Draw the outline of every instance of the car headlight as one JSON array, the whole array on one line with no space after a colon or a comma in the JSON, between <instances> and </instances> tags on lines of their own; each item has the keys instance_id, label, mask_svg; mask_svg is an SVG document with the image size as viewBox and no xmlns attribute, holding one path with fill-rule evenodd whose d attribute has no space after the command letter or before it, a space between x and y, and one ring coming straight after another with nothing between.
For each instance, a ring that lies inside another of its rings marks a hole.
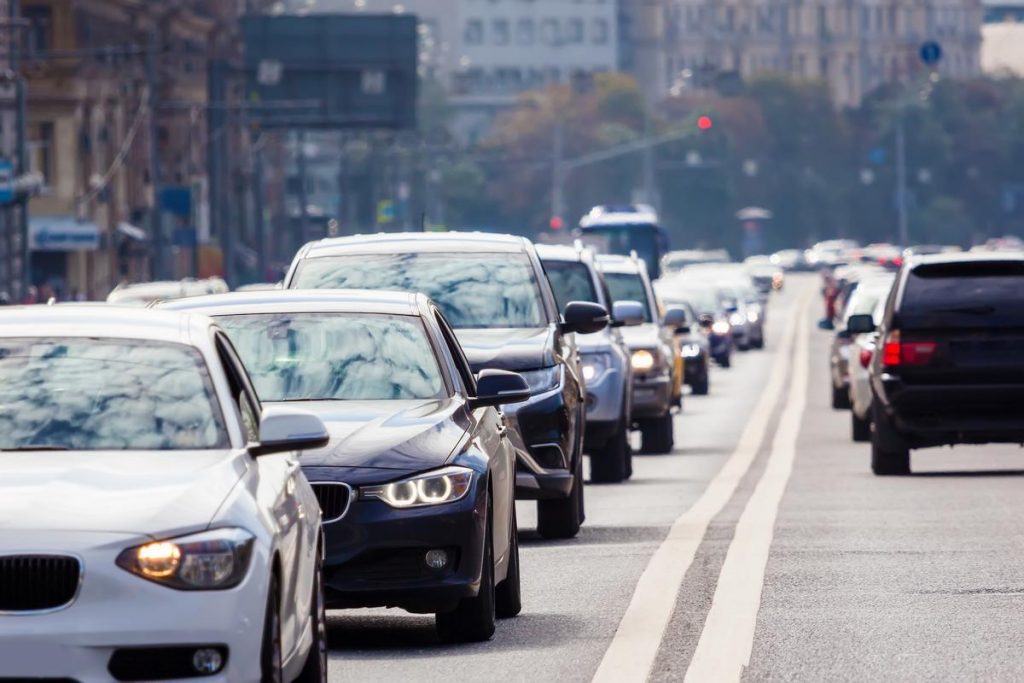
<instances>
[{"instance_id":1,"label":"car headlight","mask_svg":"<svg viewBox=\"0 0 1024 683\"><path fill-rule=\"evenodd\" d=\"M453 466L384 485L363 487L360 490L360 498L379 500L395 508L404 509L444 504L458 501L466 495L472 483L473 471L465 467Z\"/></svg>"},{"instance_id":2,"label":"car headlight","mask_svg":"<svg viewBox=\"0 0 1024 683\"><path fill-rule=\"evenodd\" d=\"M118 566L145 579L181 590L216 590L232 588L240 583L246 574L251 556L254 536L245 530L237 528L222 528L182 537L157 541L129 548L121 552L115 561Z\"/></svg>"},{"instance_id":3,"label":"car headlight","mask_svg":"<svg viewBox=\"0 0 1024 683\"><path fill-rule=\"evenodd\" d=\"M752 310L747 313L747 320L751 323L756 323L759 319L759 314L755 311Z\"/></svg>"},{"instance_id":4,"label":"car headlight","mask_svg":"<svg viewBox=\"0 0 1024 683\"><path fill-rule=\"evenodd\" d=\"M603 375L611 366L612 359L610 354L602 353L595 353L581 356L582 373L585 380L589 382Z\"/></svg>"},{"instance_id":5,"label":"car headlight","mask_svg":"<svg viewBox=\"0 0 1024 683\"><path fill-rule=\"evenodd\" d=\"M525 379L531 391L534 395L554 389L558 387L560 380L560 366L556 365L548 368L544 368L536 370L522 371L518 373Z\"/></svg>"},{"instance_id":6,"label":"car headlight","mask_svg":"<svg viewBox=\"0 0 1024 683\"><path fill-rule=\"evenodd\" d=\"M642 349L633 352L631 356L631 365L633 369L642 372L647 372L654 368L656 361L654 354L648 350Z\"/></svg>"},{"instance_id":7,"label":"car headlight","mask_svg":"<svg viewBox=\"0 0 1024 683\"><path fill-rule=\"evenodd\" d=\"M746 321L746 317L739 313L734 313L730 315L729 320L732 326L742 326Z\"/></svg>"},{"instance_id":8,"label":"car headlight","mask_svg":"<svg viewBox=\"0 0 1024 683\"><path fill-rule=\"evenodd\" d=\"M685 358L693 358L699 356L701 352L701 349L699 345L695 343L688 343L681 346L681 355Z\"/></svg>"},{"instance_id":9,"label":"car headlight","mask_svg":"<svg viewBox=\"0 0 1024 683\"><path fill-rule=\"evenodd\" d=\"M725 335L729 334L731 330L731 326L728 322L723 320L720 320L715 322L712 326L712 331L716 334L721 335Z\"/></svg>"}]
</instances>

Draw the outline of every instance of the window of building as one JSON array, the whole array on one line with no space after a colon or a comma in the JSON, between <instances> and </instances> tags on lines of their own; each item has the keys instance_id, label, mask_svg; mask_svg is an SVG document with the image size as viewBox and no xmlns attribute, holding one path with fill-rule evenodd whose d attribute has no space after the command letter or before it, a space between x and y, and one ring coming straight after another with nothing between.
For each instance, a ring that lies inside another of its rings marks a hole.
<instances>
[{"instance_id":1,"label":"window of building","mask_svg":"<svg viewBox=\"0 0 1024 683\"><path fill-rule=\"evenodd\" d=\"M730 6L726 10L725 28L730 33L734 31L736 22L736 12L735 8Z\"/></svg>"},{"instance_id":2,"label":"window of building","mask_svg":"<svg viewBox=\"0 0 1024 683\"><path fill-rule=\"evenodd\" d=\"M603 18L594 18L591 23L591 43L603 45L609 43L609 26L607 20Z\"/></svg>"},{"instance_id":3,"label":"window of building","mask_svg":"<svg viewBox=\"0 0 1024 683\"><path fill-rule=\"evenodd\" d=\"M561 40L559 29L559 25L556 19L548 18L541 21L541 39L545 44L554 46L560 44Z\"/></svg>"},{"instance_id":4,"label":"window of building","mask_svg":"<svg viewBox=\"0 0 1024 683\"><path fill-rule=\"evenodd\" d=\"M53 185L55 167L54 162L54 143L55 131L53 122L40 122L31 124L28 129L29 138L28 145L30 168L32 172L41 174L45 186Z\"/></svg>"},{"instance_id":5,"label":"window of building","mask_svg":"<svg viewBox=\"0 0 1024 683\"><path fill-rule=\"evenodd\" d=\"M467 21L464 33L464 42L468 45L480 45L483 41L483 21L476 19Z\"/></svg>"},{"instance_id":6,"label":"window of building","mask_svg":"<svg viewBox=\"0 0 1024 683\"><path fill-rule=\"evenodd\" d=\"M495 19L491 25L491 33L492 43L499 46L508 45L511 39L509 22L504 19Z\"/></svg>"},{"instance_id":7,"label":"window of building","mask_svg":"<svg viewBox=\"0 0 1024 683\"><path fill-rule=\"evenodd\" d=\"M827 37L829 34L829 30L827 10L824 6L819 6L817 9L818 33L820 37Z\"/></svg>"},{"instance_id":8,"label":"window of building","mask_svg":"<svg viewBox=\"0 0 1024 683\"><path fill-rule=\"evenodd\" d=\"M22 8L22 15L29 25L27 33L27 48L30 53L51 51L53 47L52 18L52 8L45 5L27 5Z\"/></svg>"},{"instance_id":9,"label":"window of building","mask_svg":"<svg viewBox=\"0 0 1024 683\"><path fill-rule=\"evenodd\" d=\"M582 43L584 35L583 20L579 18L571 18L566 22L565 31L565 43L574 44Z\"/></svg>"},{"instance_id":10,"label":"window of building","mask_svg":"<svg viewBox=\"0 0 1024 683\"><path fill-rule=\"evenodd\" d=\"M517 24L516 30L517 38L517 42L521 45L532 45L535 41L535 25L532 19L520 19Z\"/></svg>"}]
</instances>

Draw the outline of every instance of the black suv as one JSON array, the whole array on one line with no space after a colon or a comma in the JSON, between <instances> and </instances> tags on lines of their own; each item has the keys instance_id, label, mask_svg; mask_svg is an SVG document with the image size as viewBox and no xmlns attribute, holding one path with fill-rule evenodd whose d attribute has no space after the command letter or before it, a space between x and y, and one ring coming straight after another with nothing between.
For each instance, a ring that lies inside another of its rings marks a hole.
<instances>
[{"instance_id":1,"label":"black suv","mask_svg":"<svg viewBox=\"0 0 1024 683\"><path fill-rule=\"evenodd\" d=\"M284 283L289 288L346 288L424 292L438 305L453 328L474 372L496 368L518 372L528 382L533 396L528 401L502 407L517 454L516 498L538 500L538 533L547 538L575 537L584 518L582 452L586 413L584 385L574 333L593 333L609 325L607 309L590 302L570 302L561 313L533 244L525 238L507 235L454 233L395 233L327 239L305 245L297 254Z\"/></svg>"},{"instance_id":2,"label":"black suv","mask_svg":"<svg viewBox=\"0 0 1024 683\"><path fill-rule=\"evenodd\" d=\"M869 369L872 395L872 470L880 476L910 473L910 449L959 444L1024 443L1024 307L1024 255L958 254L917 258L904 266L889 297L879 331L879 344ZM875 329L870 316L852 316L847 326L857 333Z\"/></svg>"}]
</instances>

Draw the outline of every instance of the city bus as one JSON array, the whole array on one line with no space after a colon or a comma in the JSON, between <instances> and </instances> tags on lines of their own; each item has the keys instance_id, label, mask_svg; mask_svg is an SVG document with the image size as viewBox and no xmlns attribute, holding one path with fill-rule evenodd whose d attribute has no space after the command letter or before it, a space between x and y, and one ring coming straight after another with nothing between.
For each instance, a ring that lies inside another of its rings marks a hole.
<instances>
[{"instance_id":1,"label":"city bus","mask_svg":"<svg viewBox=\"0 0 1024 683\"><path fill-rule=\"evenodd\" d=\"M669 249L667 233L660 227L657 214L653 208L643 205L604 205L595 207L581 219L576 235L586 245L592 247L599 253L629 255L634 252L645 261L651 278L655 279L661 275L661 258Z\"/></svg>"}]
</instances>

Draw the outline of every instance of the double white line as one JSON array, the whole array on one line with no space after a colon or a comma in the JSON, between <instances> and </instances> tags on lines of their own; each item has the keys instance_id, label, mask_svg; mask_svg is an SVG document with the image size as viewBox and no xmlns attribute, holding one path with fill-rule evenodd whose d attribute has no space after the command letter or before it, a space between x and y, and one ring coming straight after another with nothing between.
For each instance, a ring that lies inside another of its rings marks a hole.
<instances>
[{"instance_id":1,"label":"double white line","mask_svg":"<svg viewBox=\"0 0 1024 683\"><path fill-rule=\"evenodd\" d=\"M796 440L806 401L808 365L808 335L810 294L800 298L797 318L784 339L779 354L780 359L731 456L705 490L699 500L676 520L665 540L653 554L638 583L630 603L593 679L595 683L643 682L649 676L677 600L678 591L711 521L725 507L756 457L787 378L791 379L787 401L765 470L738 523L719 578L709 615L685 679L690 683L738 681L744 667L749 663L765 570L779 504L792 468Z\"/></svg>"}]
</instances>

